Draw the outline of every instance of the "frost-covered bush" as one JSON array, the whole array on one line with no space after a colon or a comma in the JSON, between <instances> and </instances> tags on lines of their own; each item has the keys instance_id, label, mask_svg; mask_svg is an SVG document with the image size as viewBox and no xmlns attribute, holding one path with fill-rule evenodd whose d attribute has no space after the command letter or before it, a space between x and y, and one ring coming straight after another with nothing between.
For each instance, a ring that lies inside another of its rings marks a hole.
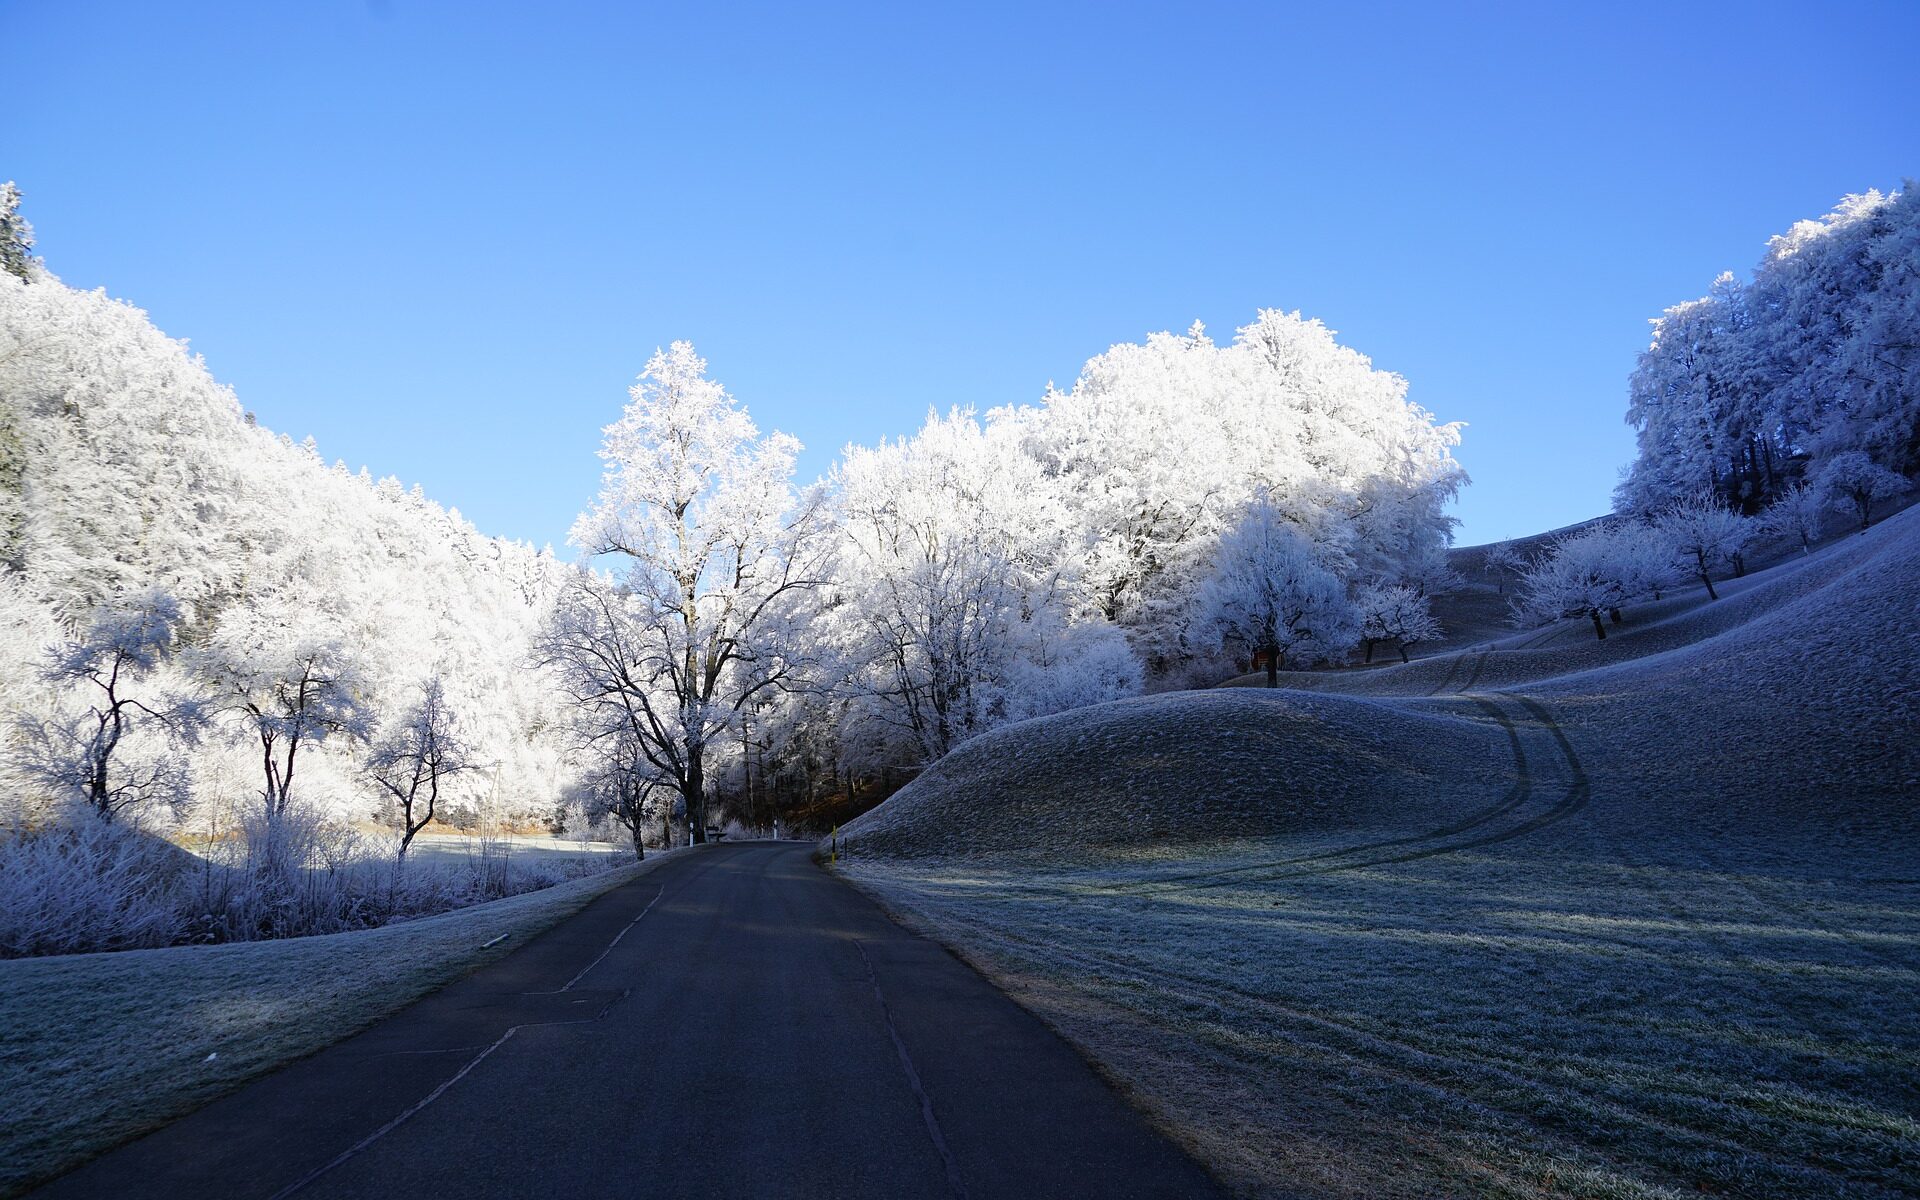
<instances>
[{"instance_id":1,"label":"frost-covered bush","mask_svg":"<svg viewBox=\"0 0 1920 1200\"><path fill-rule=\"evenodd\" d=\"M1102 623L1088 623L1071 628L1046 641L1041 653L1015 662L1008 676L1008 719L1027 719L1137 695L1143 683L1141 663L1118 628Z\"/></svg>"},{"instance_id":2,"label":"frost-covered bush","mask_svg":"<svg viewBox=\"0 0 1920 1200\"><path fill-rule=\"evenodd\" d=\"M466 855L453 861L421 862L396 855L397 837L370 838L298 803L282 814L250 814L236 837L209 848L207 862L189 878L183 899L190 911L193 938L206 941L244 941L365 929L538 889L610 865L597 861L576 865L516 860L506 845L494 839L474 838Z\"/></svg>"},{"instance_id":3,"label":"frost-covered bush","mask_svg":"<svg viewBox=\"0 0 1920 1200\"><path fill-rule=\"evenodd\" d=\"M177 879L182 853L130 825L81 814L74 822L0 834L0 958L162 946L176 942L188 928Z\"/></svg>"},{"instance_id":4,"label":"frost-covered bush","mask_svg":"<svg viewBox=\"0 0 1920 1200\"><path fill-rule=\"evenodd\" d=\"M75 805L68 821L0 833L0 957L120 950L190 943L250 941L365 929L530 891L609 868L612 857L541 859L514 856L503 842L475 838L468 854L431 862L399 861L391 837L369 837L298 803L276 816L254 808L239 829L228 831L194 855L126 821L106 821Z\"/></svg>"}]
</instances>

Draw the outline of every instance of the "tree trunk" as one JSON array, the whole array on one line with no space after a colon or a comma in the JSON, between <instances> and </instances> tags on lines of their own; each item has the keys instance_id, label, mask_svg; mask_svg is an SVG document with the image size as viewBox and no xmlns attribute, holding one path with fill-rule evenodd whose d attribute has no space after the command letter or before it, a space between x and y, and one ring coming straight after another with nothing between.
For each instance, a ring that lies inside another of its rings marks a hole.
<instances>
[{"instance_id":1,"label":"tree trunk","mask_svg":"<svg viewBox=\"0 0 1920 1200\"><path fill-rule=\"evenodd\" d=\"M1700 577L1708 593L1711 600L1717 600L1718 596L1708 572L1703 569L1700 573Z\"/></svg>"},{"instance_id":2,"label":"tree trunk","mask_svg":"<svg viewBox=\"0 0 1920 1200\"><path fill-rule=\"evenodd\" d=\"M1408 664L1410 661L1405 642L1401 642L1397 646L1403 664Z\"/></svg>"},{"instance_id":3,"label":"tree trunk","mask_svg":"<svg viewBox=\"0 0 1920 1200\"><path fill-rule=\"evenodd\" d=\"M1266 669L1266 688L1277 688L1277 681L1279 662L1279 654L1269 651L1267 656Z\"/></svg>"},{"instance_id":4,"label":"tree trunk","mask_svg":"<svg viewBox=\"0 0 1920 1200\"><path fill-rule=\"evenodd\" d=\"M1608 611L1609 621L1616 626L1623 623L1623 618L1619 607L1610 607Z\"/></svg>"},{"instance_id":5,"label":"tree trunk","mask_svg":"<svg viewBox=\"0 0 1920 1200\"><path fill-rule=\"evenodd\" d=\"M1589 614L1598 640L1605 640L1606 632L1599 613L1598 609L1590 609Z\"/></svg>"},{"instance_id":6,"label":"tree trunk","mask_svg":"<svg viewBox=\"0 0 1920 1200\"><path fill-rule=\"evenodd\" d=\"M698 755L690 755L687 773L681 784L681 790L686 809L691 841L695 844L703 844L706 840L706 831L703 764Z\"/></svg>"},{"instance_id":7,"label":"tree trunk","mask_svg":"<svg viewBox=\"0 0 1920 1200\"><path fill-rule=\"evenodd\" d=\"M1375 646L1375 639L1369 638L1363 639L1365 651L1364 663L1370 665L1372 659Z\"/></svg>"},{"instance_id":8,"label":"tree trunk","mask_svg":"<svg viewBox=\"0 0 1920 1200\"><path fill-rule=\"evenodd\" d=\"M643 822L636 819L630 829L633 846L637 860L644 861L644 855Z\"/></svg>"}]
</instances>

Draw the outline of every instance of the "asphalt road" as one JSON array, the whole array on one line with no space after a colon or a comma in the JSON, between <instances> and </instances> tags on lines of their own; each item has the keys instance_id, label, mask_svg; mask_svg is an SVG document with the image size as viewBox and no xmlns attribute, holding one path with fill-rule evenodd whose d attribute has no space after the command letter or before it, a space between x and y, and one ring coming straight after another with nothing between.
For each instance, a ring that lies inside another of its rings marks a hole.
<instances>
[{"instance_id":1,"label":"asphalt road","mask_svg":"<svg viewBox=\"0 0 1920 1200\"><path fill-rule=\"evenodd\" d=\"M1135 1113L1059 1038L943 949L897 926L865 897L811 863L809 844L747 843L694 850L613 891L521 950L354 1037L265 1078L34 1193L43 1197L550 1197L1102 1197L1212 1197L1222 1193L1204 1172Z\"/></svg>"}]
</instances>

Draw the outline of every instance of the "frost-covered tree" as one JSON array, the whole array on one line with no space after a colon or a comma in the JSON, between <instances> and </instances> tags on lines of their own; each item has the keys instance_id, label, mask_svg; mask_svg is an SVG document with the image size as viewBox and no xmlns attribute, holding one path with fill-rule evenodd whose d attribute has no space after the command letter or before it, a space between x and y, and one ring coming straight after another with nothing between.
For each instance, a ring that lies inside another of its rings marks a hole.
<instances>
[{"instance_id":1,"label":"frost-covered tree","mask_svg":"<svg viewBox=\"0 0 1920 1200\"><path fill-rule=\"evenodd\" d=\"M637 860L645 860L645 831L656 821L660 822L663 847L671 842L669 807L661 798L678 794L670 779L648 762L640 744L633 738L615 735L592 743L587 766L571 790L569 799L590 823L602 817L610 818L627 831Z\"/></svg>"},{"instance_id":2,"label":"frost-covered tree","mask_svg":"<svg viewBox=\"0 0 1920 1200\"><path fill-rule=\"evenodd\" d=\"M1498 594L1504 595L1508 583L1519 576L1527 566L1527 559L1519 553L1509 541L1488 546L1482 559L1483 571L1494 580Z\"/></svg>"},{"instance_id":3,"label":"frost-covered tree","mask_svg":"<svg viewBox=\"0 0 1920 1200\"><path fill-rule=\"evenodd\" d=\"M1290 659L1298 666L1344 653L1359 636L1359 615L1339 577L1325 565L1329 553L1288 522L1264 494L1254 498L1242 519L1221 538L1213 566L1200 591L1199 610L1206 625L1218 631L1223 639L1266 659L1267 687L1276 687L1278 673Z\"/></svg>"},{"instance_id":4,"label":"frost-covered tree","mask_svg":"<svg viewBox=\"0 0 1920 1200\"><path fill-rule=\"evenodd\" d=\"M1190 637L1194 592L1209 570L1221 535L1259 491L1318 542L1342 544L1356 575L1393 583L1430 584L1453 525L1442 509L1466 479L1449 454L1459 431L1406 399L1406 382L1338 343L1321 322L1265 309L1226 346L1215 344L1197 324L1184 335L1154 334L1143 344L1119 344L1088 362L1070 392L1050 391L1039 408L996 416L1020 426L1028 452L1040 461L1087 539L1078 574L1088 604L1127 631L1155 676L1170 680L1200 647Z\"/></svg>"},{"instance_id":5,"label":"frost-covered tree","mask_svg":"<svg viewBox=\"0 0 1920 1200\"><path fill-rule=\"evenodd\" d=\"M1909 474L1920 469L1920 227L1920 197L1909 187L1887 196L1875 191L1845 197L1823 220L1803 221L1771 240L1749 283L1723 273L1703 298L1672 307L1654 323L1653 337L1630 380L1628 420L1636 429L1640 450L1616 497L1623 510L1648 515L1693 495L1706 494L1750 514L1838 455L1857 451L1891 472Z\"/></svg>"},{"instance_id":6,"label":"frost-covered tree","mask_svg":"<svg viewBox=\"0 0 1920 1200\"><path fill-rule=\"evenodd\" d=\"M1362 621L1360 633L1366 662L1370 663L1376 644L1387 640L1394 643L1404 663L1410 660L1406 649L1411 645L1438 639L1443 630L1433 615L1429 598L1413 588L1403 585L1375 585L1361 589L1354 599Z\"/></svg>"},{"instance_id":7,"label":"frost-covered tree","mask_svg":"<svg viewBox=\"0 0 1920 1200\"><path fill-rule=\"evenodd\" d=\"M458 716L447 701L444 684L439 675L431 675L420 684L417 698L370 746L361 764L365 776L378 792L383 803L376 816L390 824L400 836L396 858L403 863L412 842L438 815L442 786L479 767L465 739Z\"/></svg>"},{"instance_id":8,"label":"frost-covered tree","mask_svg":"<svg viewBox=\"0 0 1920 1200\"><path fill-rule=\"evenodd\" d=\"M872 448L849 447L833 478L840 538L831 611L820 625L837 643L857 739L882 756L913 767L935 759L999 722L1128 695L1140 688L1139 664L1101 613L1076 609L1072 564L1082 539L1037 462L1023 454L1008 424L981 427L969 413L957 411L943 418L932 415L918 435Z\"/></svg>"},{"instance_id":9,"label":"frost-covered tree","mask_svg":"<svg viewBox=\"0 0 1920 1200\"><path fill-rule=\"evenodd\" d=\"M216 705L227 715L237 735L257 747L264 812L275 821L287 814L302 751L317 751L332 738L355 744L367 740L374 720L359 673L342 643L327 636L295 633L263 639L227 633L201 658L202 670L213 684Z\"/></svg>"},{"instance_id":10,"label":"frost-covered tree","mask_svg":"<svg viewBox=\"0 0 1920 1200\"><path fill-rule=\"evenodd\" d=\"M1837 455L1826 461L1811 479L1811 487L1828 498L1829 503L1838 510L1856 513L1863 531L1869 527L1873 507L1876 503L1902 495L1911 486L1903 476L1872 461L1863 451L1849 451Z\"/></svg>"},{"instance_id":11,"label":"frost-covered tree","mask_svg":"<svg viewBox=\"0 0 1920 1200\"><path fill-rule=\"evenodd\" d=\"M559 666L575 691L598 689L579 675L589 666L583 646L616 632L591 626L618 610L630 627L618 635L633 652L618 675L602 672L600 683L621 686L639 715L632 728L648 761L675 780L697 839L704 842L708 764L720 737L755 698L796 682L807 595L823 578L827 545L824 495L816 488L795 497L791 482L798 441L782 433L761 436L744 408L706 373L706 364L685 341L651 357L620 420L607 427L601 456L606 465L598 504L576 522L570 540L589 554L617 556L624 568L617 606L579 587L545 640L547 660Z\"/></svg>"},{"instance_id":12,"label":"frost-covered tree","mask_svg":"<svg viewBox=\"0 0 1920 1200\"><path fill-rule=\"evenodd\" d=\"M1654 589L1671 576L1672 554L1664 539L1642 522L1625 521L1587 528L1559 539L1522 576L1514 603L1515 617L1524 624L1588 616L1600 641L1607 636L1603 616L1616 617L1629 601Z\"/></svg>"},{"instance_id":13,"label":"frost-covered tree","mask_svg":"<svg viewBox=\"0 0 1920 1200\"><path fill-rule=\"evenodd\" d=\"M182 616L178 603L163 593L149 592L119 599L97 610L84 634L51 649L43 677L56 688L81 690L80 710L67 718L22 717L20 759L25 775L59 794L79 801L104 820L155 802L178 807L188 799L189 784L184 762L169 753L149 753L130 762L122 748L139 725L147 725L167 739L193 739L203 718L195 705L185 701L160 698L151 688L153 674L171 657Z\"/></svg>"},{"instance_id":14,"label":"frost-covered tree","mask_svg":"<svg viewBox=\"0 0 1920 1200\"><path fill-rule=\"evenodd\" d=\"M1667 541L1673 553L1705 587L1710 599L1718 599L1711 572L1720 563L1735 564L1752 536L1753 526L1750 520L1722 506L1716 499L1704 495L1687 498L1666 509L1656 518L1655 528Z\"/></svg>"},{"instance_id":15,"label":"frost-covered tree","mask_svg":"<svg viewBox=\"0 0 1920 1200\"><path fill-rule=\"evenodd\" d=\"M34 239L32 227L19 211L21 194L13 181L0 183L0 269L26 282L32 282L35 277L35 261L32 254Z\"/></svg>"},{"instance_id":16,"label":"frost-covered tree","mask_svg":"<svg viewBox=\"0 0 1920 1200\"><path fill-rule=\"evenodd\" d=\"M188 694L201 684L204 652L258 626L260 647L285 649L311 634L353 647L363 707L387 727L410 705L420 663L441 663L447 703L459 711L477 757L489 763L514 817L550 811L574 773L559 698L546 679L525 669L526 652L570 570L539 548L483 535L415 488L326 462L312 444L296 442L260 427L182 344L166 337L137 309L99 293L69 288L35 262L32 283L0 271L0 709L65 719L69 697L48 686L35 669L43 647L87 626L121 597L159 589L175 598L188 619L179 636L189 651L162 662L144 682L142 696ZM227 811L264 766L247 718L231 710L215 713L215 731L181 765L192 778L196 823ZM334 820L361 814L365 802L351 738L303 743L297 754L300 797ZM0 801L43 792L0 762ZM159 729L148 725L119 752L159 753Z\"/></svg>"}]
</instances>

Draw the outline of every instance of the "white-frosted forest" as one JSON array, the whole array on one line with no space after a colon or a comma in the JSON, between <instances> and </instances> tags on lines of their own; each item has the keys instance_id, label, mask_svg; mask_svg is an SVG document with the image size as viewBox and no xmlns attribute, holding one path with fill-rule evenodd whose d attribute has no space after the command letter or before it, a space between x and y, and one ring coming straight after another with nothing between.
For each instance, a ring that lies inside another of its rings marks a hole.
<instances>
[{"instance_id":1,"label":"white-frosted forest","mask_svg":"<svg viewBox=\"0 0 1920 1200\"><path fill-rule=\"evenodd\" d=\"M207 365L127 301L67 286L37 258L18 192L7 185L0 204L0 699L6 722L0 772L0 956L227 941L361 928L545 885L571 870L519 862L495 845L513 831L544 830L644 853L727 827L817 832L864 810L964 743L1006 724L1139 694L1209 686L1232 676L1404 660L1446 636L1432 602L1463 582L1448 565L1461 429L1310 316L1270 308L1219 340L1199 326L1121 343L1088 361L1070 388L940 413L892 442L844 448L825 479L797 479L793 435L759 428L725 374L682 340L636 350L631 395L608 397L601 477L578 480L582 513L564 549L493 539L405 482L372 476L260 425ZM1522 627L1572 621L1602 639L1634 601L1742 574L1746 549L1761 533L1812 543L1835 518L1867 525L1907 490L1920 461L1920 202L1907 190L1856 195L1773 239L1747 281L1728 274L1655 320L1625 400L1640 447L1617 492L1618 515L1526 550L1496 545L1485 554ZM474 849L453 866L409 851L445 830L464 834Z\"/></svg>"}]
</instances>

